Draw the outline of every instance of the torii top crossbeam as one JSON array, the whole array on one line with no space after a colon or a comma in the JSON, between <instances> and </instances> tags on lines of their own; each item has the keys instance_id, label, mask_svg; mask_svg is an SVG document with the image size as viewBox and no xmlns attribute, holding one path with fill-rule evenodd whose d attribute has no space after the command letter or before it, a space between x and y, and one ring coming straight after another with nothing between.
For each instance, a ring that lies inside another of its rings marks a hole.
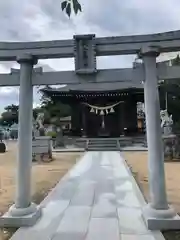
<instances>
[{"instance_id":1,"label":"torii top crossbeam","mask_svg":"<svg viewBox=\"0 0 180 240\"><path fill-rule=\"evenodd\" d=\"M160 33L156 34L140 35L136 35L116 37L95 38L94 34L94 41L96 56L122 55L123 54L137 54L142 47L150 46L154 46L159 48L161 52L171 52L180 50L180 31L172 31L170 32ZM74 39L71 40L65 40L33 42L0 42L0 61L9 61L16 60L17 56L29 53L39 59L58 58L67 58L74 57Z\"/></svg>"}]
</instances>

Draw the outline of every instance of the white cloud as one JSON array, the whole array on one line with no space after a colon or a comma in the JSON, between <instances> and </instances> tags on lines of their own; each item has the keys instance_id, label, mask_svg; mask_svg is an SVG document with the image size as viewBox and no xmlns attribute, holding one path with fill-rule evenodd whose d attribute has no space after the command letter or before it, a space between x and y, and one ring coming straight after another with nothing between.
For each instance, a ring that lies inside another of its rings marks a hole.
<instances>
[{"instance_id":1,"label":"white cloud","mask_svg":"<svg viewBox=\"0 0 180 240\"><path fill-rule=\"evenodd\" d=\"M18 94L18 92L19 92L17 88L9 87L1 87L0 90L0 94L3 95L8 95L9 97L9 94Z\"/></svg>"}]
</instances>

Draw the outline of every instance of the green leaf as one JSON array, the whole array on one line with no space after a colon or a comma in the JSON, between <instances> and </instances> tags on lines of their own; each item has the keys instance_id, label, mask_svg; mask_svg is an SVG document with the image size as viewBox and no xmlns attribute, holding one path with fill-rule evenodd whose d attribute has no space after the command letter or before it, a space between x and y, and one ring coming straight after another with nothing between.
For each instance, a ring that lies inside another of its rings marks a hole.
<instances>
[{"instance_id":1,"label":"green leaf","mask_svg":"<svg viewBox=\"0 0 180 240\"><path fill-rule=\"evenodd\" d=\"M71 3L68 3L66 8L66 12L69 17L70 17L71 13Z\"/></svg>"},{"instance_id":2,"label":"green leaf","mask_svg":"<svg viewBox=\"0 0 180 240\"><path fill-rule=\"evenodd\" d=\"M71 16L72 8L73 8L75 14L79 13L78 12L78 11L82 12L81 3L80 5L79 0L64 0L61 4L62 11L65 10L66 10L66 14L70 17Z\"/></svg>"},{"instance_id":3,"label":"green leaf","mask_svg":"<svg viewBox=\"0 0 180 240\"><path fill-rule=\"evenodd\" d=\"M82 11L81 4L79 2L78 4L78 8L81 13Z\"/></svg>"},{"instance_id":4,"label":"green leaf","mask_svg":"<svg viewBox=\"0 0 180 240\"><path fill-rule=\"evenodd\" d=\"M63 1L61 4L62 11L66 8L67 4L67 1Z\"/></svg>"},{"instance_id":5,"label":"green leaf","mask_svg":"<svg viewBox=\"0 0 180 240\"><path fill-rule=\"evenodd\" d=\"M73 6L73 8L76 15L78 12L78 4L79 4L77 0L72 0Z\"/></svg>"},{"instance_id":6,"label":"green leaf","mask_svg":"<svg viewBox=\"0 0 180 240\"><path fill-rule=\"evenodd\" d=\"M72 0L73 4L73 8L76 15L78 12L78 11L82 11L80 3L79 4L78 0Z\"/></svg>"}]
</instances>

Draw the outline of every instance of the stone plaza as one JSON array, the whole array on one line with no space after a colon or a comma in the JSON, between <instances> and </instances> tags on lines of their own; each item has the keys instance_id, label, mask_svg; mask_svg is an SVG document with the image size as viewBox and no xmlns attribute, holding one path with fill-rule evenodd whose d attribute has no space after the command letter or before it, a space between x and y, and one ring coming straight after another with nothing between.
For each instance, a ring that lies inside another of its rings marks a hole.
<instances>
[{"instance_id":1,"label":"stone plaza","mask_svg":"<svg viewBox=\"0 0 180 240\"><path fill-rule=\"evenodd\" d=\"M142 195L124 160L118 152L90 152L85 154L77 165L61 180L50 194L41 204L43 214L41 219L34 226L21 228L13 235L12 240L27 239L49 239L56 240L60 239L65 240L69 239L86 240L97 240L101 239L108 240L164 240L162 234L158 231L150 231L148 230L142 217L142 209L146 204Z\"/></svg>"}]
</instances>

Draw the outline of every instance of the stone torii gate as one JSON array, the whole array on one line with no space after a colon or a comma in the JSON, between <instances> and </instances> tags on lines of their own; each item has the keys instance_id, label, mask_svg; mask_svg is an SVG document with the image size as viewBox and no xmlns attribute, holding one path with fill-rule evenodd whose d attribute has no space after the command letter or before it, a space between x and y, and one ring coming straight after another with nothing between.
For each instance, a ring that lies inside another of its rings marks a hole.
<instances>
[{"instance_id":1,"label":"stone torii gate","mask_svg":"<svg viewBox=\"0 0 180 240\"><path fill-rule=\"evenodd\" d=\"M180 228L180 219L168 204L166 193L164 167L164 162L162 142L160 122L160 108L158 90L158 79L170 79L175 80L179 78L180 74L180 67L166 67L160 64L156 64L156 58L162 52L180 51L180 31L159 34L131 36L99 38L95 38L95 35L83 35L75 36L73 40L48 41L44 42L0 43L0 61L17 61L20 65L20 71L12 70L11 74L0 74L0 86L16 86L20 85L19 110L19 137L18 150L17 173L17 180L15 204L11 206L8 212L0 218L0 226L22 226L33 225L41 215L41 209L31 202L31 175L32 153L32 113L33 91L33 85L62 84L73 84L107 82L122 82L127 81L130 86L132 81L136 81L137 83L144 82L144 87L147 133L149 181L151 202L144 207L143 215L149 229L176 229ZM137 54L143 60L143 64L139 67L131 69L99 70L96 69L96 56L122 55L123 54ZM41 69L32 69L38 59L59 58L70 58L75 57L75 71L53 72L42 73Z\"/></svg>"}]
</instances>

